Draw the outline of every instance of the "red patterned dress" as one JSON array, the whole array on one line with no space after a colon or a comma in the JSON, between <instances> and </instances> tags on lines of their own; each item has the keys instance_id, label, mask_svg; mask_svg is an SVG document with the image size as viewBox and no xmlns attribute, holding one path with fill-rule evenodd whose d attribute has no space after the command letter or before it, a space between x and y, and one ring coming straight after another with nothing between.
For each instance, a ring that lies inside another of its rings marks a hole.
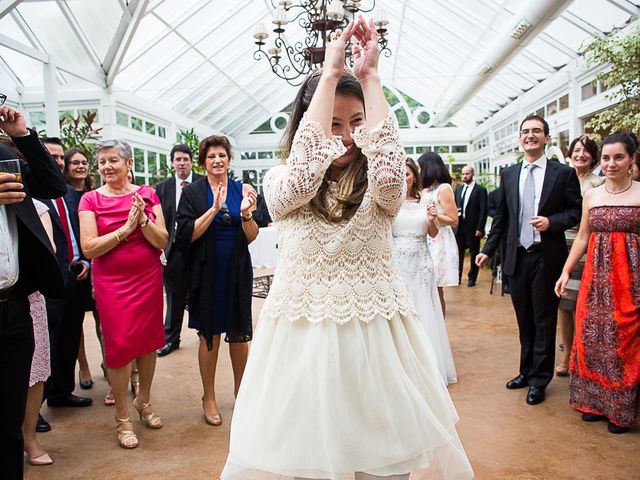
<instances>
[{"instance_id":1,"label":"red patterned dress","mask_svg":"<svg viewBox=\"0 0 640 480\"><path fill-rule=\"evenodd\" d=\"M630 427L640 422L640 207L601 206L592 208L589 213L589 223L592 231L588 246L587 257L577 302L575 339L570 362L570 405L580 411L605 416L613 423L621 427Z\"/></svg>"}]
</instances>

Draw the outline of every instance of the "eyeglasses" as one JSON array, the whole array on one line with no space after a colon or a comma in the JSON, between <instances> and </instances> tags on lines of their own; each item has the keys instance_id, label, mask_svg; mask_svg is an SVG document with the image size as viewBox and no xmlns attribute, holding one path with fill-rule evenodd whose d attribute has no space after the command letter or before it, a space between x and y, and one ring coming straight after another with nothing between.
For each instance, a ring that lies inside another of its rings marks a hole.
<instances>
[{"instance_id":1,"label":"eyeglasses","mask_svg":"<svg viewBox=\"0 0 640 480\"><path fill-rule=\"evenodd\" d=\"M222 217L223 222L228 225L232 223L232 218L227 205L226 202L221 205Z\"/></svg>"},{"instance_id":2,"label":"eyeglasses","mask_svg":"<svg viewBox=\"0 0 640 480\"><path fill-rule=\"evenodd\" d=\"M525 136L530 134L531 133L535 135L539 135L543 133L545 131L542 129L538 128L534 128L532 129L525 129L521 130L521 136Z\"/></svg>"},{"instance_id":3,"label":"eyeglasses","mask_svg":"<svg viewBox=\"0 0 640 480\"><path fill-rule=\"evenodd\" d=\"M87 161L83 161L73 160L68 162L69 165L78 166L83 166L85 167L89 165L89 162Z\"/></svg>"},{"instance_id":4,"label":"eyeglasses","mask_svg":"<svg viewBox=\"0 0 640 480\"><path fill-rule=\"evenodd\" d=\"M8 97L4 94L0 94L0 105L3 105L5 102L7 98Z\"/></svg>"}]
</instances>

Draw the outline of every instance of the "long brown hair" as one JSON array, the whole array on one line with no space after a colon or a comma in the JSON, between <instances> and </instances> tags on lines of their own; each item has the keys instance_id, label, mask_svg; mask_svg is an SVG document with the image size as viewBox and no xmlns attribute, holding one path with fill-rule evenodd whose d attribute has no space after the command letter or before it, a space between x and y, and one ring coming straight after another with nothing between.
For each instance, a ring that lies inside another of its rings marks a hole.
<instances>
[{"instance_id":1,"label":"long brown hair","mask_svg":"<svg viewBox=\"0 0 640 480\"><path fill-rule=\"evenodd\" d=\"M67 183L70 183L69 164L73 156L79 153L80 154L85 157L85 158L89 163L87 167L87 176L83 182L83 191L85 192L89 191L93 189L93 182L91 176L91 163L86 153L82 150L78 148L70 148L64 155L64 170L63 174Z\"/></svg>"},{"instance_id":2,"label":"long brown hair","mask_svg":"<svg viewBox=\"0 0 640 480\"><path fill-rule=\"evenodd\" d=\"M418 166L413 159L407 157L405 161L405 165L410 169L413 175L414 179L409 191L409 195L413 198L420 200L421 199L422 183L420 174Z\"/></svg>"},{"instance_id":3,"label":"long brown hair","mask_svg":"<svg viewBox=\"0 0 640 480\"><path fill-rule=\"evenodd\" d=\"M345 168L337 182L337 189L336 204L329 206L327 200L327 193L329 186L329 169L328 169L316 194L309 204L310 209L314 215L331 223L337 223L349 219L355 214L361 203L368 186L366 157L358 148L358 154ZM320 80L320 75L316 72L307 78L300 89L295 99L289 123L281 145L282 158L287 158L290 152L296 132L304 114L307 110ZM336 94L358 98L364 104L364 97L361 86L358 81L353 75L345 73L340 80L336 88Z\"/></svg>"}]
</instances>

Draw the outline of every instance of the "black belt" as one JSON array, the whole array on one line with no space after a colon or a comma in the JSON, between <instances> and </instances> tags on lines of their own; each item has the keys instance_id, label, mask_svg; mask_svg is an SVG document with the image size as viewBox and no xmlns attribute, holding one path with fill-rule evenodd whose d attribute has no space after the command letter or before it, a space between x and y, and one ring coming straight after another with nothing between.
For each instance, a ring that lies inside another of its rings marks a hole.
<instances>
[{"instance_id":1,"label":"black belt","mask_svg":"<svg viewBox=\"0 0 640 480\"><path fill-rule=\"evenodd\" d=\"M523 253L533 253L541 251L542 247L542 243L535 243L533 244L527 248L520 246L518 248L519 251Z\"/></svg>"},{"instance_id":2,"label":"black belt","mask_svg":"<svg viewBox=\"0 0 640 480\"><path fill-rule=\"evenodd\" d=\"M15 297L15 296L17 289L15 285L14 285L4 289L0 289L0 302L6 302L10 300Z\"/></svg>"}]
</instances>

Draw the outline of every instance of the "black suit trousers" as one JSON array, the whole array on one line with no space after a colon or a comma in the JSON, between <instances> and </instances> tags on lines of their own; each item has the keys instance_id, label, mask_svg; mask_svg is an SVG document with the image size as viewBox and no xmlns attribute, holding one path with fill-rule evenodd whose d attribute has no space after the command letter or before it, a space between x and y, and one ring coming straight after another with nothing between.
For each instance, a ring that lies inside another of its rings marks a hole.
<instances>
[{"instance_id":1,"label":"black suit trousers","mask_svg":"<svg viewBox=\"0 0 640 480\"><path fill-rule=\"evenodd\" d=\"M167 309L164 326L165 330L165 339L167 343L179 344L186 302L188 280L186 274L186 268L179 251L172 251L169 257L167 265L163 268L163 275L167 304Z\"/></svg>"},{"instance_id":2,"label":"black suit trousers","mask_svg":"<svg viewBox=\"0 0 640 480\"><path fill-rule=\"evenodd\" d=\"M66 285L67 299L62 301L47 299L47 312L49 323L51 362L51 376L46 384L45 393L45 398L63 397L72 394L75 388L75 368L80 342L85 312L85 307L83 293L85 286L85 282L78 282L72 274L70 274Z\"/></svg>"},{"instance_id":3,"label":"black suit trousers","mask_svg":"<svg viewBox=\"0 0 640 480\"><path fill-rule=\"evenodd\" d=\"M14 299L4 302L0 302L0 385L2 385L2 394L0 394L0 467L1 477L6 480L22 479L24 460L23 456L24 446L22 432L22 424L24 419L31 364L34 348L33 325L29 310L29 303L26 296L20 296Z\"/></svg>"},{"instance_id":4,"label":"black suit trousers","mask_svg":"<svg viewBox=\"0 0 640 480\"><path fill-rule=\"evenodd\" d=\"M465 250L469 249L470 257L470 267L468 275L468 280L476 281L479 270L475 263L475 259L480 251L480 238L475 236L475 230L472 232L465 231L463 228L459 228L456 234L456 239L459 255L459 279L461 279L464 267Z\"/></svg>"},{"instance_id":5,"label":"black suit trousers","mask_svg":"<svg viewBox=\"0 0 640 480\"><path fill-rule=\"evenodd\" d=\"M518 322L521 351L520 356L520 373L526 377L530 385L546 387L553 377L556 334L557 313L559 300L554 291L554 285L545 273L542 249L529 253L522 248L518 248L516 268L514 274L509 277L512 301Z\"/></svg>"}]
</instances>

